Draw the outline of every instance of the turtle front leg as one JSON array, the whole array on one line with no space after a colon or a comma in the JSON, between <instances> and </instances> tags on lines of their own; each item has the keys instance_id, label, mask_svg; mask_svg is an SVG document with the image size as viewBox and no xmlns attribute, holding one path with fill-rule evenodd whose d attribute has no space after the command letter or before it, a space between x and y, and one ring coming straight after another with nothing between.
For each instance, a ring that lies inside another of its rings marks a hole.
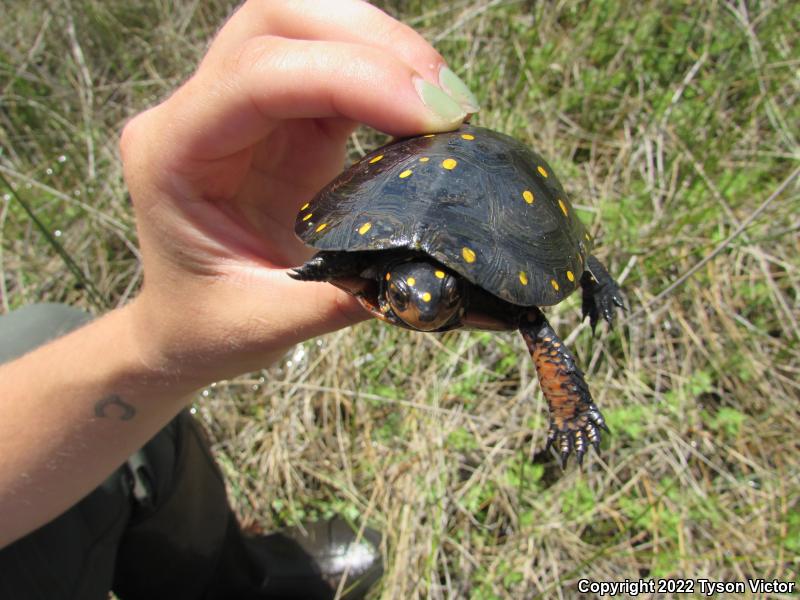
<instances>
[{"instance_id":1,"label":"turtle front leg","mask_svg":"<svg viewBox=\"0 0 800 600\"><path fill-rule=\"evenodd\" d=\"M603 264L595 256L589 256L587 260L587 269L583 274L580 280L583 292L582 310L584 319L589 315L591 327L594 334L600 315L613 327L614 305L625 309L624 301L618 284L611 276Z\"/></svg>"},{"instance_id":2,"label":"turtle front leg","mask_svg":"<svg viewBox=\"0 0 800 600\"><path fill-rule=\"evenodd\" d=\"M329 281L335 278L351 275L357 275L364 260L353 253L333 251L321 251L316 254L303 265L295 268L288 272L288 275L294 279L304 281Z\"/></svg>"},{"instance_id":3,"label":"turtle front leg","mask_svg":"<svg viewBox=\"0 0 800 600\"><path fill-rule=\"evenodd\" d=\"M355 253L332 251L320 251L303 265L289 271L288 275L294 279L302 281L320 281L327 282L354 296L365 310L374 317L390 324L408 328L405 324L392 313L388 304L378 299L378 287L376 281L370 278L359 277L358 273L370 267L369 257Z\"/></svg>"},{"instance_id":4,"label":"turtle front leg","mask_svg":"<svg viewBox=\"0 0 800 600\"><path fill-rule=\"evenodd\" d=\"M566 466L569 455L574 450L580 465L590 442L598 452L601 438L599 429L609 430L599 410L593 401L582 372L577 365L573 355L556 334L540 310L536 309L524 316L519 327L535 365L542 390L549 406L550 420L546 449L555 445L560 452L562 467Z\"/></svg>"}]
</instances>

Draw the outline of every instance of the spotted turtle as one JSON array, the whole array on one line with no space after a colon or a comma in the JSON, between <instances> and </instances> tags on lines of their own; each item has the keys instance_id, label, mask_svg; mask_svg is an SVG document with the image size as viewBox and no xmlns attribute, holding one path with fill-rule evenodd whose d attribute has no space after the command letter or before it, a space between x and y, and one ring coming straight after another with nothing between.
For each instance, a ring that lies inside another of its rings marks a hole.
<instances>
[{"instance_id":1,"label":"spotted turtle","mask_svg":"<svg viewBox=\"0 0 800 600\"><path fill-rule=\"evenodd\" d=\"M624 307L620 289L601 262L591 254L592 240L550 166L541 156L513 138L489 129L465 125L455 131L402 139L375 150L340 174L299 211L294 230L301 240L318 251L313 258L289 274L297 280L329 281L355 296L370 314L388 323L417 331L440 332L462 327L497 330L519 329L530 352L551 414L546 447L556 446L564 465L573 450L581 463L589 444L599 449L600 429L609 431L571 351L563 344L538 307L557 304L581 286L584 318L588 315L593 331L600 316L613 325L614 306Z\"/></svg>"}]
</instances>

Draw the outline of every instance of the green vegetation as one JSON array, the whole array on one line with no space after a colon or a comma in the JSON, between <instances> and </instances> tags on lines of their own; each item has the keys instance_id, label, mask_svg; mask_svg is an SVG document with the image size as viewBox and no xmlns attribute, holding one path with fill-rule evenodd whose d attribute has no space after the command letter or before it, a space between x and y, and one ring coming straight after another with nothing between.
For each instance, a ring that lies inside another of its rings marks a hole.
<instances>
[{"instance_id":1,"label":"green vegetation","mask_svg":"<svg viewBox=\"0 0 800 600\"><path fill-rule=\"evenodd\" d=\"M562 472L554 456L542 453L547 427L533 367L517 335L459 332L423 336L371 322L303 344L279 365L208 388L194 404L210 431L242 521L268 529L336 512L383 529L387 572L376 598L515 598L576 596L576 579L614 580L661 577L798 579L800 544L800 447L797 443L800 389L800 202L796 181L757 215L756 209L798 166L800 10L788 0L745 3L464 1L388 0L376 4L421 31L475 90L484 105L474 121L526 140L550 160L598 241L598 254L622 280L632 309L616 331L595 336L581 323L578 297L547 311L552 323L571 343L613 431L601 454ZM115 141L125 119L162 98L187 77L229 8L225 3L137 3L53 0L42 9L11 0L0 26L0 311L39 301L67 302L99 312L127 301L140 285L135 229L120 170ZM9 182L82 274L81 282L3 182ZM384 140L376 132L358 131L351 156ZM713 251L715 257L667 295L658 295ZM742 234L724 244L729 235L752 217Z\"/></svg>"}]
</instances>

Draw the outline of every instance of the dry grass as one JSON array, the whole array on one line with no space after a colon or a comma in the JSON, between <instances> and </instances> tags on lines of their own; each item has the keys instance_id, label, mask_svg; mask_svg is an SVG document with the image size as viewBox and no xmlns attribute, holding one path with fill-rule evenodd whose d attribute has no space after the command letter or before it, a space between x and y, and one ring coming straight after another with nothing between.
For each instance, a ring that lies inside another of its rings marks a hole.
<instances>
[{"instance_id":1,"label":"dry grass","mask_svg":"<svg viewBox=\"0 0 800 600\"><path fill-rule=\"evenodd\" d=\"M797 581L800 549L800 446L797 440L800 391L800 204L795 180L758 213L756 208L793 174L798 162L798 9L788 2L614 3L413 0L378 3L427 35L475 89L485 106L475 121L525 139L549 158L600 242L599 253L623 282L633 309L617 331L595 337L580 323L577 297L549 311L551 321L575 349L614 434L584 468L561 471L554 456L544 453L545 407L521 340L515 336L457 332L441 335L417 335L371 323L305 343L278 366L206 389L195 404L214 438L241 519L269 528L335 512L382 529L387 572L375 598L487 598L576 597L576 579L615 580L669 576L741 581L751 576ZM32 206L97 290L98 301L74 277L8 193L0 207L0 294L4 311L32 301L54 300L102 310L130 299L140 281L133 224L116 154L116 136L124 119L164 95L185 77L228 8L214 3L145 3L143 8L91 0L61 0L40 11L13 1L0 28L0 172ZM353 152L377 144L377 135L360 130Z\"/></svg>"}]
</instances>

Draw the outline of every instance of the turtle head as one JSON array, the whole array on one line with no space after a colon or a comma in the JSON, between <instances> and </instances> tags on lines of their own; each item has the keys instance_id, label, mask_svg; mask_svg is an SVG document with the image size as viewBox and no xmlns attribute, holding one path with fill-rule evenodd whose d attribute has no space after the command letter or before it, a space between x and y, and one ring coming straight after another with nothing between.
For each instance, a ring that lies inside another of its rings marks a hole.
<instances>
[{"instance_id":1,"label":"turtle head","mask_svg":"<svg viewBox=\"0 0 800 600\"><path fill-rule=\"evenodd\" d=\"M381 304L389 307L397 318L413 329L423 331L435 331L447 324L459 310L463 303L463 287L460 278L438 266L424 261L399 263L387 269L383 276L381 288Z\"/></svg>"}]
</instances>

